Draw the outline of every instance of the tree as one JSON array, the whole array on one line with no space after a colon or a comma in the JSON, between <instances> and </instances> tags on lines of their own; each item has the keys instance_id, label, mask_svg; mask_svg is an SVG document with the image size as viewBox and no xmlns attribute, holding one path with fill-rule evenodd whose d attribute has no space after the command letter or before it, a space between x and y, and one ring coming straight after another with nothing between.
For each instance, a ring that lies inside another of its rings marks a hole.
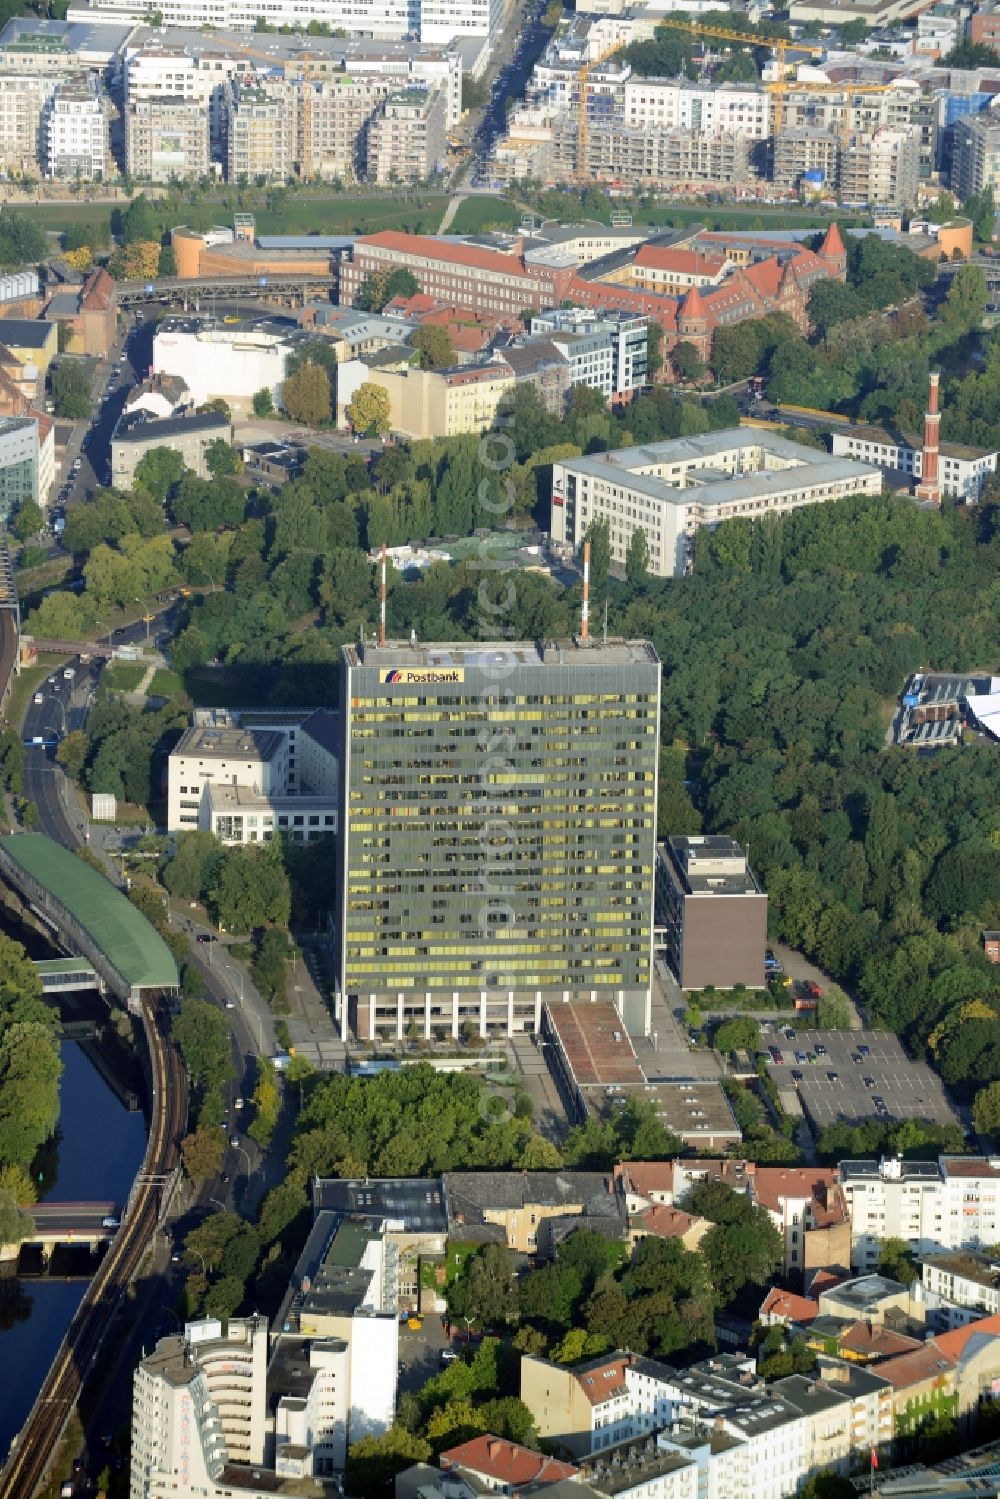
<instances>
[{"instance_id":1,"label":"tree","mask_svg":"<svg viewBox=\"0 0 1000 1499\"><path fill-rule=\"evenodd\" d=\"M247 1131L264 1151L269 1147L277 1123L280 1107L280 1096L275 1068L267 1058L261 1056L258 1066L258 1076L252 1099L255 1116Z\"/></svg>"},{"instance_id":2,"label":"tree","mask_svg":"<svg viewBox=\"0 0 1000 1499\"><path fill-rule=\"evenodd\" d=\"M208 894L219 924L234 932L244 933L269 923L287 925L291 912L289 882L281 863L280 849L277 844L251 844L232 848L214 868Z\"/></svg>"},{"instance_id":3,"label":"tree","mask_svg":"<svg viewBox=\"0 0 1000 1499\"><path fill-rule=\"evenodd\" d=\"M23 542L36 535L43 529L45 522L44 514L40 506L34 501L26 498L19 506L12 528L14 535Z\"/></svg>"},{"instance_id":4,"label":"tree","mask_svg":"<svg viewBox=\"0 0 1000 1499\"><path fill-rule=\"evenodd\" d=\"M837 985L830 985L823 993L818 1003L817 1022L822 1029L849 1030L851 1023L851 1009L849 999Z\"/></svg>"},{"instance_id":5,"label":"tree","mask_svg":"<svg viewBox=\"0 0 1000 1499\"><path fill-rule=\"evenodd\" d=\"M216 1178L221 1171L227 1146L224 1129L200 1126L182 1140L181 1149L185 1169L190 1179L195 1182Z\"/></svg>"},{"instance_id":6,"label":"tree","mask_svg":"<svg viewBox=\"0 0 1000 1499\"><path fill-rule=\"evenodd\" d=\"M716 1028L713 1038L714 1047L721 1052L728 1053L739 1050L756 1051L760 1044L760 1030L758 1022L751 1016L737 1016L723 1022Z\"/></svg>"},{"instance_id":7,"label":"tree","mask_svg":"<svg viewBox=\"0 0 1000 1499\"><path fill-rule=\"evenodd\" d=\"M252 398L252 404L253 414L259 418L266 418L272 415L274 411L274 406L272 394L269 388L264 387L257 391Z\"/></svg>"},{"instance_id":8,"label":"tree","mask_svg":"<svg viewBox=\"0 0 1000 1499\"><path fill-rule=\"evenodd\" d=\"M997 55L992 47L982 43L973 43L969 41L961 41L949 51L941 60L943 66L966 70L972 70L984 68L995 68Z\"/></svg>"},{"instance_id":9,"label":"tree","mask_svg":"<svg viewBox=\"0 0 1000 1499\"><path fill-rule=\"evenodd\" d=\"M384 388L371 381L366 381L361 384L346 408L345 414L350 427L354 432L366 437L380 437L389 429L391 418L391 404L389 396Z\"/></svg>"},{"instance_id":10,"label":"tree","mask_svg":"<svg viewBox=\"0 0 1000 1499\"><path fill-rule=\"evenodd\" d=\"M9 1022L0 1033L0 1163L29 1164L40 1144L48 1138L55 1126L59 1111L59 1084L62 1068L51 1025L32 1020Z\"/></svg>"},{"instance_id":11,"label":"tree","mask_svg":"<svg viewBox=\"0 0 1000 1499\"><path fill-rule=\"evenodd\" d=\"M632 588L639 588L647 581L649 564L649 547L644 529L638 526L633 529L626 556L626 580Z\"/></svg>"},{"instance_id":12,"label":"tree","mask_svg":"<svg viewBox=\"0 0 1000 1499\"><path fill-rule=\"evenodd\" d=\"M904 1239L893 1237L879 1240L878 1269L880 1274L909 1286L919 1279L919 1272L909 1247Z\"/></svg>"},{"instance_id":13,"label":"tree","mask_svg":"<svg viewBox=\"0 0 1000 1499\"><path fill-rule=\"evenodd\" d=\"M164 446L151 448L137 463L134 476L134 484L145 491L160 504L164 504L171 490L181 479L185 471L182 455L174 449Z\"/></svg>"},{"instance_id":14,"label":"tree","mask_svg":"<svg viewBox=\"0 0 1000 1499\"><path fill-rule=\"evenodd\" d=\"M392 1491L396 1474L416 1463L427 1462L432 1454L432 1448L427 1440L408 1431L399 1424L393 1424L388 1430L377 1435L366 1435L348 1448L345 1476L345 1490L361 1499L383 1499L384 1495Z\"/></svg>"},{"instance_id":15,"label":"tree","mask_svg":"<svg viewBox=\"0 0 1000 1499\"><path fill-rule=\"evenodd\" d=\"M206 446L204 455L205 463L212 477L216 479L231 476L239 476L243 471L243 460L235 448L221 438L214 440Z\"/></svg>"},{"instance_id":16,"label":"tree","mask_svg":"<svg viewBox=\"0 0 1000 1499\"><path fill-rule=\"evenodd\" d=\"M695 346L687 341L680 341L675 347L671 354L671 361L677 379L683 382L692 382L698 380L704 372L704 364Z\"/></svg>"},{"instance_id":17,"label":"tree","mask_svg":"<svg viewBox=\"0 0 1000 1499\"><path fill-rule=\"evenodd\" d=\"M179 1013L173 1020L172 1029L192 1081L200 1091L199 1120L209 1125L221 1123L222 1089L233 1073L233 1063L228 1022L223 1011L213 1004L198 999L188 998L183 1001Z\"/></svg>"},{"instance_id":18,"label":"tree","mask_svg":"<svg viewBox=\"0 0 1000 1499\"><path fill-rule=\"evenodd\" d=\"M314 427L330 421L332 413L332 389L330 379L325 369L310 360L284 379L281 390L282 404L286 413L292 420Z\"/></svg>"},{"instance_id":19,"label":"tree","mask_svg":"<svg viewBox=\"0 0 1000 1499\"><path fill-rule=\"evenodd\" d=\"M509 1254L505 1248L497 1244L487 1244L466 1261L462 1274L453 1281L448 1291L449 1314L456 1319L467 1317L481 1327L491 1327L512 1322L516 1317L518 1309L517 1287Z\"/></svg>"},{"instance_id":20,"label":"tree","mask_svg":"<svg viewBox=\"0 0 1000 1499\"><path fill-rule=\"evenodd\" d=\"M700 1243L699 1252L707 1262L719 1305L726 1305L745 1285L762 1286L767 1283L784 1261L784 1246L781 1236L765 1209L753 1205L747 1197L732 1190L720 1181L698 1182L686 1195L683 1204L686 1211L709 1219L713 1224Z\"/></svg>"},{"instance_id":21,"label":"tree","mask_svg":"<svg viewBox=\"0 0 1000 1499\"><path fill-rule=\"evenodd\" d=\"M663 359L662 351L664 330L661 322L655 318L650 318L647 323L647 376L651 382L662 369Z\"/></svg>"},{"instance_id":22,"label":"tree","mask_svg":"<svg viewBox=\"0 0 1000 1499\"><path fill-rule=\"evenodd\" d=\"M7 1246L17 1245L34 1232L34 1221L30 1214L21 1210L13 1192L8 1189L0 1188L0 1244Z\"/></svg>"},{"instance_id":23,"label":"tree","mask_svg":"<svg viewBox=\"0 0 1000 1499\"><path fill-rule=\"evenodd\" d=\"M50 373L50 381L55 413L59 417L77 419L89 416L91 408L91 398L89 381L83 366L64 358Z\"/></svg>"},{"instance_id":24,"label":"tree","mask_svg":"<svg viewBox=\"0 0 1000 1499\"><path fill-rule=\"evenodd\" d=\"M355 300L355 305L363 310L380 312L388 302L397 297L408 298L417 294L420 289L418 281L410 271L404 268L398 268L390 272L375 272L367 275L361 285Z\"/></svg>"},{"instance_id":25,"label":"tree","mask_svg":"<svg viewBox=\"0 0 1000 1499\"><path fill-rule=\"evenodd\" d=\"M973 1102L973 1115L976 1129L979 1133L991 1135L1000 1132L1000 1081L994 1081L978 1091Z\"/></svg>"},{"instance_id":26,"label":"tree","mask_svg":"<svg viewBox=\"0 0 1000 1499\"><path fill-rule=\"evenodd\" d=\"M179 833L177 837L173 855L163 870L163 883L171 894L186 899L202 899L209 888L214 867L225 857L225 852L214 834L206 830L192 830Z\"/></svg>"},{"instance_id":27,"label":"tree","mask_svg":"<svg viewBox=\"0 0 1000 1499\"><path fill-rule=\"evenodd\" d=\"M841 24L839 28L839 38L842 45L849 48L857 46L865 40L868 34L868 28L866 22L861 18L854 18Z\"/></svg>"},{"instance_id":28,"label":"tree","mask_svg":"<svg viewBox=\"0 0 1000 1499\"><path fill-rule=\"evenodd\" d=\"M431 324L425 324L416 330L410 340L410 346L418 351L420 356L419 367L423 370L436 370L446 368L455 363L455 350L450 336L444 327Z\"/></svg>"},{"instance_id":29,"label":"tree","mask_svg":"<svg viewBox=\"0 0 1000 1499\"><path fill-rule=\"evenodd\" d=\"M171 244L165 244L160 247L158 260L157 273L158 278L172 278L177 276L177 267L175 253Z\"/></svg>"},{"instance_id":30,"label":"tree","mask_svg":"<svg viewBox=\"0 0 1000 1499\"><path fill-rule=\"evenodd\" d=\"M609 522L606 517L598 517L591 522L586 533L586 539L590 544L590 583L591 601L596 606L603 603L608 591L608 582L612 556Z\"/></svg>"}]
</instances>

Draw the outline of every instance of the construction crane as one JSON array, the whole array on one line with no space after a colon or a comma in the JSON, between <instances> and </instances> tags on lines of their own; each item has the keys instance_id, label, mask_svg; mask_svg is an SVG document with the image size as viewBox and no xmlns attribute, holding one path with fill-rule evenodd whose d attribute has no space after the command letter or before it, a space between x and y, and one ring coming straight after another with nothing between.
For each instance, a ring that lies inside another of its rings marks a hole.
<instances>
[{"instance_id":1,"label":"construction crane","mask_svg":"<svg viewBox=\"0 0 1000 1499\"><path fill-rule=\"evenodd\" d=\"M842 149L848 145L852 134L851 117L853 103L857 96L877 95L897 91L896 83L880 84L856 84L824 82L786 82L772 82L764 85L767 92L773 95L781 91L784 108L787 108L787 96L795 94L841 94L844 101L840 127L840 140ZM777 136L777 125L773 132Z\"/></svg>"},{"instance_id":2,"label":"construction crane","mask_svg":"<svg viewBox=\"0 0 1000 1499\"><path fill-rule=\"evenodd\" d=\"M582 67L578 75L577 171L578 179L582 184L588 180L585 159L588 123L587 116L587 85L591 72L623 49L625 42L619 41Z\"/></svg>"},{"instance_id":3,"label":"construction crane","mask_svg":"<svg viewBox=\"0 0 1000 1499\"><path fill-rule=\"evenodd\" d=\"M770 86L772 93L773 134L777 134L783 122L783 105L787 82L787 54L789 50L821 57L825 48L784 38L763 36L671 17L658 17L656 23L657 29L664 27L680 30L695 38L701 37L727 41L745 46L767 47L776 54L780 78Z\"/></svg>"}]
</instances>

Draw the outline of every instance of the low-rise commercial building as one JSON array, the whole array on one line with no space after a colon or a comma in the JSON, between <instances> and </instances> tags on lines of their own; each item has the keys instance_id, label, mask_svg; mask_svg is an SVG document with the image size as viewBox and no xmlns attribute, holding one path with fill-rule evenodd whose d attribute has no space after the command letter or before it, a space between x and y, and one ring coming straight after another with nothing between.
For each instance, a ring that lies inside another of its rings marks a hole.
<instances>
[{"instance_id":1,"label":"low-rise commercial building","mask_svg":"<svg viewBox=\"0 0 1000 1499\"><path fill-rule=\"evenodd\" d=\"M682 989L764 987L764 958L767 930L767 897L758 884L743 850L730 838L720 835L671 836L658 845L656 876L656 922L664 932L666 956Z\"/></svg>"},{"instance_id":2,"label":"low-rise commercial building","mask_svg":"<svg viewBox=\"0 0 1000 1499\"><path fill-rule=\"evenodd\" d=\"M819 453L769 432L744 428L650 444L552 464L551 536L555 546L577 553L594 518L608 519L613 562L623 567L635 529L643 530L648 545L650 574L661 577L679 576L691 569L697 532L734 516L752 520L766 514L785 515L803 506L855 494L880 494L883 476L877 467Z\"/></svg>"},{"instance_id":3,"label":"low-rise commercial building","mask_svg":"<svg viewBox=\"0 0 1000 1499\"><path fill-rule=\"evenodd\" d=\"M216 412L194 412L163 418L149 418L143 410L130 414L123 414L113 432L111 442L111 482L114 487L127 490L131 488L137 466L146 455L156 448L167 448L180 454L186 467L199 477L209 477L204 454L214 442L232 443L232 425L229 419Z\"/></svg>"},{"instance_id":4,"label":"low-rise commercial building","mask_svg":"<svg viewBox=\"0 0 1000 1499\"><path fill-rule=\"evenodd\" d=\"M58 352L58 330L56 322L47 319L3 318L0 322L0 344L19 365L21 373L19 381L29 399L40 399L48 371Z\"/></svg>"},{"instance_id":5,"label":"low-rise commercial building","mask_svg":"<svg viewBox=\"0 0 1000 1499\"><path fill-rule=\"evenodd\" d=\"M621 1204L612 1179L604 1173L579 1171L525 1172L446 1172L442 1178L448 1214L449 1235L459 1242L493 1237L513 1251L530 1255L552 1255L560 1238L571 1229L585 1226L613 1239L625 1239L625 1224ZM496 1233L483 1232L493 1227Z\"/></svg>"},{"instance_id":6,"label":"low-rise commercial building","mask_svg":"<svg viewBox=\"0 0 1000 1499\"><path fill-rule=\"evenodd\" d=\"M217 397L224 399L235 410L249 410L254 395L262 389L268 389L276 406L280 403L280 392L291 344L285 334L259 326L233 328L216 325L213 320L194 317L178 317L164 319L158 326L153 343L153 370L155 374L177 375L186 382L194 405L201 405Z\"/></svg>"}]
</instances>

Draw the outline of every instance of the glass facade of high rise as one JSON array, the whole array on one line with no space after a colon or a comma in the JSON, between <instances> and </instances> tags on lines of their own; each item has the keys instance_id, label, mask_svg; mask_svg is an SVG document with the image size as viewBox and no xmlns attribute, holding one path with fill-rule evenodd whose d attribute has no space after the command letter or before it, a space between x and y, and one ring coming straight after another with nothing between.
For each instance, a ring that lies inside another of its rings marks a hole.
<instances>
[{"instance_id":1,"label":"glass facade of high rise","mask_svg":"<svg viewBox=\"0 0 1000 1499\"><path fill-rule=\"evenodd\" d=\"M560 642L518 644L345 646L342 717L344 739L338 947L341 1015L360 1036L453 1033L470 1021L482 1035L536 1028L543 1001L590 997L616 1000L632 1028L645 1028L649 1002L661 665L648 642Z\"/></svg>"}]
</instances>

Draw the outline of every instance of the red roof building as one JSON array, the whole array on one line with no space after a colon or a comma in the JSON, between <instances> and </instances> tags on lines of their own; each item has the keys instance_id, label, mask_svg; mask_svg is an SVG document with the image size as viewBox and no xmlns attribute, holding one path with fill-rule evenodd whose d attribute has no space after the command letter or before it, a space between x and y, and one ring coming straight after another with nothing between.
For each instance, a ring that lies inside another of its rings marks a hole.
<instances>
[{"instance_id":1,"label":"red roof building","mask_svg":"<svg viewBox=\"0 0 1000 1499\"><path fill-rule=\"evenodd\" d=\"M459 1469L479 1479L490 1488L511 1495L529 1485L539 1486L577 1478L580 1474L575 1466L512 1442L490 1435L482 1435L440 1454L440 1466L445 1471Z\"/></svg>"}]
</instances>

